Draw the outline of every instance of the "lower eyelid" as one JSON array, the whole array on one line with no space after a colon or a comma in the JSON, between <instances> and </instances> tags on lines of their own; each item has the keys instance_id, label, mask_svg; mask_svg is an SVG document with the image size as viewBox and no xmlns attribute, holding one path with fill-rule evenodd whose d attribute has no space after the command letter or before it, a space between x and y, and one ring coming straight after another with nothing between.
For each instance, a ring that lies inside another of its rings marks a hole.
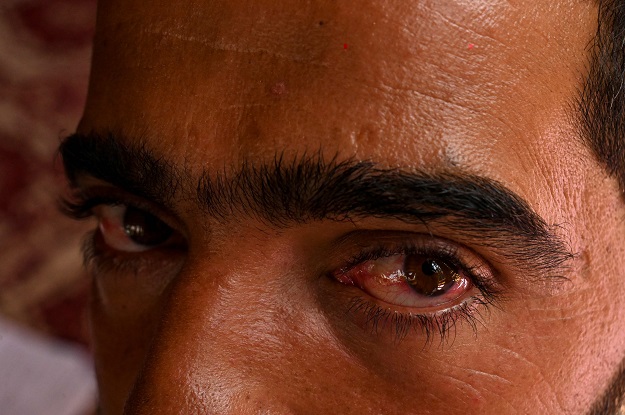
<instances>
[{"instance_id":1,"label":"lower eyelid","mask_svg":"<svg viewBox=\"0 0 625 415\"><path fill-rule=\"evenodd\" d=\"M135 252L126 252L116 251L110 248L106 243L102 234L99 229L97 229L88 233L84 239L82 248L84 264L91 274L96 275L113 273L120 274L138 274L143 271L152 270L165 271L173 267L179 267L184 262L184 258L186 254L186 246L174 246L155 248L147 251Z\"/></svg>"},{"instance_id":2,"label":"lower eyelid","mask_svg":"<svg viewBox=\"0 0 625 415\"><path fill-rule=\"evenodd\" d=\"M469 328L473 336L478 336L478 327L487 325L486 318L489 314L489 305L476 298L472 298L453 307L433 313L418 314L402 312L390 307L384 307L363 296L354 296L348 305L346 315L351 316L356 324L367 334L382 337L389 336L396 345L404 341L424 341L425 345L433 343L436 333L440 339L441 344L450 338L455 338L459 329Z\"/></svg>"},{"instance_id":3,"label":"lower eyelid","mask_svg":"<svg viewBox=\"0 0 625 415\"><path fill-rule=\"evenodd\" d=\"M482 296L482 294L479 289L472 285L469 290L455 301L451 301L448 303L437 306L416 308L403 305L389 303L370 294L361 287L353 284L347 286L333 277L329 277L335 280L340 285L338 289L341 287L350 291L354 295L360 298L368 301L384 309L388 309L401 314L410 315L433 315L455 307L463 303ZM491 302L489 299L487 302Z\"/></svg>"}]
</instances>

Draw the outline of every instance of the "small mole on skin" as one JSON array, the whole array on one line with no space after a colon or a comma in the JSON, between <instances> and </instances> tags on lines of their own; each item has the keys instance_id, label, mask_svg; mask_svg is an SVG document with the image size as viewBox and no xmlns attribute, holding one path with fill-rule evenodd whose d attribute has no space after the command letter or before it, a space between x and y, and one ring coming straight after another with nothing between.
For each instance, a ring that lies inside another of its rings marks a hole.
<instances>
[{"instance_id":1,"label":"small mole on skin","mask_svg":"<svg viewBox=\"0 0 625 415\"><path fill-rule=\"evenodd\" d=\"M318 25L319 23L319 26L323 26L325 22L323 21L319 21Z\"/></svg>"},{"instance_id":2,"label":"small mole on skin","mask_svg":"<svg viewBox=\"0 0 625 415\"><path fill-rule=\"evenodd\" d=\"M284 94L288 91L284 82L279 82L275 84L272 86L271 91L274 95L278 95L279 96Z\"/></svg>"}]
</instances>

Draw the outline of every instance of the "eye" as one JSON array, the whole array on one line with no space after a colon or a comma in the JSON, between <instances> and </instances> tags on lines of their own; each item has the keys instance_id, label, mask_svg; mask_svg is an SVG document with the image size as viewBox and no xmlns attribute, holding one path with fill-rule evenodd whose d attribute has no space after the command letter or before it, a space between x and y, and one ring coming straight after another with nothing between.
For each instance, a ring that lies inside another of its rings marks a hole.
<instances>
[{"instance_id":1,"label":"eye","mask_svg":"<svg viewBox=\"0 0 625 415\"><path fill-rule=\"evenodd\" d=\"M445 257L426 254L410 253L408 254L398 254L365 261L344 271L340 271L335 274L335 278L344 284L356 286L375 298L391 305L413 308L417 312L433 312L451 307L461 302L472 291L473 285L470 277L462 268L453 261Z\"/></svg>"},{"instance_id":2,"label":"eye","mask_svg":"<svg viewBox=\"0 0 625 415\"><path fill-rule=\"evenodd\" d=\"M102 205L95 207L93 211L99 220L99 229L106 244L114 250L125 252L141 252L166 244L181 238L171 227L154 215L144 210L128 205L119 204L115 205Z\"/></svg>"},{"instance_id":3,"label":"eye","mask_svg":"<svg viewBox=\"0 0 625 415\"><path fill-rule=\"evenodd\" d=\"M384 333L392 335L397 343L412 334L429 344L438 332L442 341L450 338L450 332L463 329L462 322L477 335L477 328L487 324L485 319L490 315L491 307L503 299L505 292L495 268L479 254L468 247L434 235L408 232L372 231L365 230L354 232L343 237L333 248L337 256L349 255L347 260L338 259L328 271L328 276L346 287L342 290L340 298L345 298L346 311L356 325L365 330L365 335L380 334L385 338ZM335 283L332 290L338 289Z\"/></svg>"}]
</instances>

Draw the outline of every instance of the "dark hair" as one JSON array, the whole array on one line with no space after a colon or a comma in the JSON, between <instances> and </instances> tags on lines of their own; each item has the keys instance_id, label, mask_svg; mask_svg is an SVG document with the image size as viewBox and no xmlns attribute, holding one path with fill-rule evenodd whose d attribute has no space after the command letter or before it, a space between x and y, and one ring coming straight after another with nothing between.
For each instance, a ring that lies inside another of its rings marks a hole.
<instances>
[{"instance_id":1,"label":"dark hair","mask_svg":"<svg viewBox=\"0 0 625 415\"><path fill-rule=\"evenodd\" d=\"M625 0L598 0L598 27L593 42L589 45L590 53L590 63L588 67L588 74L577 101L580 117L580 127L583 139L609 174L617 178L622 191L625 191Z\"/></svg>"},{"instance_id":2,"label":"dark hair","mask_svg":"<svg viewBox=\"0 0 625 415\"><path fill-rule=\"evenodd\" d=\"M579 125L582 138L587 146L592 150L596 158L609 174L617 179L620 186L621 193L625 195L625 0L596 0L598 5L598 25L596 34L590 46L590 58L587 77L576 102L579 113ZM587 415L605 415L621 413L625 404L625 359L623 359L609 386L594 403Z\"/></svg>"}]
</instances>

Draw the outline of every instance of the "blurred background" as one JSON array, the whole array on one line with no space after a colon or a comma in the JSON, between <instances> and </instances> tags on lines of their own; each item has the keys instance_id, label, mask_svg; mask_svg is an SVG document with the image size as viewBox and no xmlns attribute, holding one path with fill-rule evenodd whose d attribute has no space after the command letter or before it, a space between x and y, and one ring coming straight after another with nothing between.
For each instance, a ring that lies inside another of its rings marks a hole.
<instances>
[{"instance_id":1,"label":"blurred background","mask_svg":"<svg viewBox=\"0 0 625 415\"><path fill-rule=\"evenodd\" d=\"M85 314L89 281L83 272L79 248L82 235L95 224L73 222L58 213L57 201L65 185L56 151L61 138L73 132L80 118L86 95L96 8L96 0L0 0L0 415L73 415L93 413L96 398L88 344L88 326Z\"/></svg>"}]
</instances>

